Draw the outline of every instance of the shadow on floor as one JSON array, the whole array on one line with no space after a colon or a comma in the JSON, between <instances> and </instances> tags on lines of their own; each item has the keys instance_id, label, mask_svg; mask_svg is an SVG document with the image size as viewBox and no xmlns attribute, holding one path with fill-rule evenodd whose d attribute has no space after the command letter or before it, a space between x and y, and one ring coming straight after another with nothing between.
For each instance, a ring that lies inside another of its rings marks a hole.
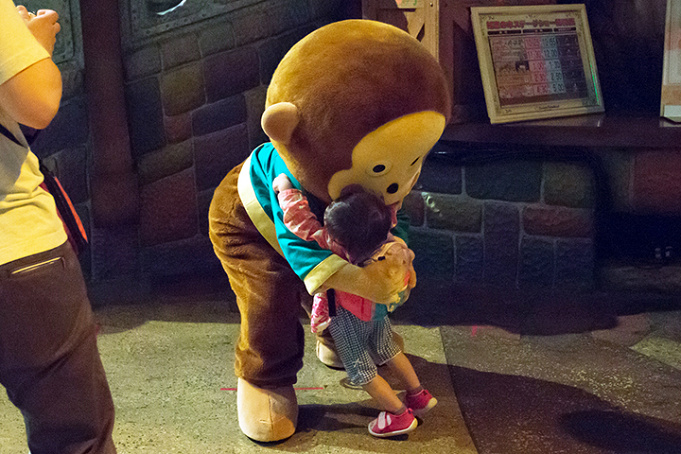
<instances>
[{"instance_id":1,"label":"shadow on floor","mask_svg":"<svg viewBox=\"0 0 681 454\"><path fill-rule=\"evenodd\" d=\"M450 365L456 394L463 414L476 445L480 453L529 454L564 453L576 454L637 453L664 454L681 453L681 423L633 413L610 403L580 388L528 377L485 372Z\"/></svg>"},{"instance_id":2,"label":"shadow on floor","mask_svg":"<svg viewBox=\"0 0 681 454\"><path fill-rule=\"evenodd\" d=\"M639 294L631 293L624 294L581 291L571 292L556 292L533 290L496 289L492 287L455 285L440 281L428 281L424 279L419 281L409 300L392 315L394 322L424 326L492 325L513 333L525 335L550 335L584 333L591 331L612 329L617 326L619 316L650 312L681 310L681 298L674 295Z\"/></svg>"}]
</instances>

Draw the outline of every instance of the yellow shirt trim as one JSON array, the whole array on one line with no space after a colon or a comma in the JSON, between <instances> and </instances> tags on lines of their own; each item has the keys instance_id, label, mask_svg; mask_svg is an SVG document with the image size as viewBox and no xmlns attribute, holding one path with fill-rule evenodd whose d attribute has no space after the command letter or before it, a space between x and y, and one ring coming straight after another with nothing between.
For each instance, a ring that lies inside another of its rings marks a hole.
<instances>
[{"instance_id":1,"label":"yellow shirt trim","mask_svg":"<svg viewBox=\"0 0 681 454\"><path fill-rule=\"evenodd\" d=\"M283 253L276 237L276 230L273 222L263 209L258 201L252 186L250 175L250 165L251 157L249 156L245 162L240 172L238 180L238 193L246 211L252 221L260 233L277 252L283 256Z\"/></svg>"},{"instance_id":2,"label":"yellow shirt trim","mask_svg":"<svg viewBox=\"0 0 681 454\"><path fill-rule=\"evenodd\" d=\"M334 274L341 268L349 263L337 255L333 254L328 257L328 258L321 262L307 274L304 280L305 287L309 294L313 294L317 292L320 287Z\"/></svg>"}]
</instances>

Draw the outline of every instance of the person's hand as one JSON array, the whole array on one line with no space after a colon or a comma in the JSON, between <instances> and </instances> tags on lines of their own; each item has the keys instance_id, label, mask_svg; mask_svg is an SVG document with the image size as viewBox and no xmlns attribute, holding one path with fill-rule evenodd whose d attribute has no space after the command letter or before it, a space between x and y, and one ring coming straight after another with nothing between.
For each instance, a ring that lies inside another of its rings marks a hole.
<instances>
[{"instance_id":1,"label":"person's hand","mask_svg":"<svg viewBox=\"0 0 681 454\"><path fill-rule=\"evenodd\" d=\"M274 192L278 193L284 190L291 189L293 188L292 184L286 174L282 173L275 178L272 185Z\"/></svg>"},{"instance_id":2,"label":"person's hand","mask_svg":"<svg viewBox=\"0 0 681 454\"><path fill-rule=\"evenodd\" d=\"M26 23L28 28L36 39L48 52L52 56L56 39L56 34L62 29L58 22L59 16L57 12L53 10L43 9L39 10L36 14L30 13L24 6L20 5L17 8L18 13Z\"/></svg>"}]
</instances>

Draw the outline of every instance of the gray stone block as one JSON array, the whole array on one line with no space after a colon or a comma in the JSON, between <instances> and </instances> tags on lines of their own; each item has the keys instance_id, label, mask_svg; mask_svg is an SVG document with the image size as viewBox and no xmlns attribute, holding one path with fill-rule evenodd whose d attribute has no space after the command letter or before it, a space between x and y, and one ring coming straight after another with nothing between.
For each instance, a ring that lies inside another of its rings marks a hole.
<instances>
[{"instance_id":1,"label":"gray stone block","mask_svg":"<svg viewBox=\"0 0 681 454\"><path fill-rule=\"evenodd\" d=\"M541 288L548 289L553 286L555 265L554 254L554 245L553 241L544 239L526 237L522 239L521 248L521 257L519 277L519 286L522 288Z\"/></svg>"},{"instance_id":2,"label":"gray stone block","mask_svg":"<svg viewBox=\"0 0 681 454\"><path fill-rule=\"evenodd\" d=\"M197 109L191 114L192 122L192 130L195 137L207 134L246 122L247 118L247 113L246 102L243 94L239 94L213 103L205 105Z\"/></svg>"},{"instance_id":3,"label":"gray stone block","mask_svg":"<svg viewBox=\"0 0 681 454\"><path fill-rule=\"evenodd\" d=\"M448 282L452 282L454 277L454 244L452 236L445 234L433 233L423 229L412 229L410 232L410 248L415 252L414 266L417 276L422 275L432 279L443 280Z\"/></svg>"},{"instance_id":4,"label":"gray stone block","mask_svg":"<svg viewBox=\"0 0 681 454\"><path fill-rule=\"evenodd\" d=\"M161 97L165 115L172 116L184 113L192 110L204 104L206 100L204 78L201 63L194 63L187 65L166 73L161 77Z\"/></svg>"},{"instance_id":5,"label":"gray stone block","mask_svg":"<svg viewBox=\"0 0 681 454\"><path fill-rule=\"evenodd\" d=\"M269 2L261 2L260 4L237 11L230 15L230 19L234 34L236 46L243 46L259 40L267 38L273 35L272 27L269 16L266 12L270 9Z\"/></svg>"},{"instance_id":6,"label":"gray stone block","mask_svg":"<svg viewBox=\"0 0 681 454\"><path fill-rule=\"evenodd\" d=\"M443 229L460 232L471 232L476 233L481 231L482 221L482 211L483 205L478 201L473 200L456 196L427 193L425 196L425 206L426 220L428 227L438 229Z\"/></svg>"},{"instance_id":7,"label":"gray stone block","mask_svg":"<svg viewBox=\"0 0 681 454\"><path fill-rule=\"evenodd\" d=\"M243 161L249 155L251 150L248 143L248 137L246 125L242 124L207 135L194 138L195 162L197 184L200 191L217 186L231 169Z\"/></svg>"},{"instance_id":8,"label":"gray stone block","mask_svg":"<svg viewBox=\"0 0 681 454\"><path fill-rule=\"evenodd\" d=\"M594 246L592 240L579 240L558 240L556 246L556 271L555 286L561 288L576 288L591 289L594 285L594 268L595 263Z\"/></svg>"},{"instance_id":9,"label":"gray stone block","mask_svg":"<svg viewBox=\"0 0 681 454\"><path fill-rule=\"evenodd\" d=\"M269 38L256 47L260 61L260 77L261 83L266 85L269 84L273 73L286 52L283 47L282 42L277 38Z\"/></svg>"},{"instance_id":10,"label":"gray stone block","mask_svg":"<svg viewBox=\"0 0 681 454\"><path fill-rule=\"evenodd\" d=\"M164 70L172 68L190 62L197 60L201 58L197 36L194 34L186 34L166 41L161 44L161 51L163 67Z\"/></svg>"},{"instance_id":11,"label":"gray stone block","mask_svg":"<svg viewBox=\"0 0 681 454\"><path fill-rule=\"evenodd\" d=\"M163 112L159 85L156 77L151 77L129 84L126 88L126 97L129 120L129 127L131 146L133 156L138 156L161 147L165 144L165 130L163 122Z\"/></svg>"},{"instance_id":12,"label":"gray stone block","mask_svg":"<svg viewBox=\"0 0 681 454\"><path fill-rule=\"evenodd\" d=\"M424 163L421 175L417 183L416 188L423 191L453 194L462 194L462 168L446 160L432 156L428 156Z\"/></svg>"},{"instance_id":13,"label":"gray stone block","mask_svg":"<svg viewBox=\"0 0 681 454\"><path fill-rule=\"evenodd\" d=\"M518 268L520 223L518 207L514 205L488 202L484 208L484 227L485 255L485 282L491 285L516 287Z\"/></svg>"},{"instance_id":14,"label":"gray stone block","mask_svg":"<svg viewBox=\"0 0 681 454\"><path fill-rule=\"evenodd\" d=\"M484 271L484 242L482 236L471 236L457 235L455 238L456 264L456 271L455 278L456 282L465 283L474 283L483 281Z\"/></svg>"},{"instance_id":15,"label":"gray stone block","mask_svg":"<svg viewBox=\"0 0 681 454\"><path fill-rule=\"evenodd\" d=\"M233 48L235 44L234 30L231 24L223 22L219 26L215 25L204 29L199 32L198 41L200 50L203 56L211 55L215 53Z\"/></svg>"},{"instance_id":16,"label":"gray stone block","mask_svg":"<svg viewBox=\"0 0 681 454\"><path fill-rule=\"evenodd\" d=\"M192 166L194 161L193 158L192 140L187 140L183 142L169 145L157 152L146 154L139 159L137 164L139 185L143 186L163 178L180 172Z\"/></svg>"},{"instance_id":17,"label":"gray stone block","mask_svg":"<svg viewBox=\"0 0 681 454\"><path fill-rule=\"evenodd\" d=\"M164 116L164 122L165 132L168 143L177 143L189 139L192 135L191 112L187 112L185 113L173 116Z\"/></svg>"},{"instance_id":18,"label":"gray stone block","mask_svg":"<svg viewBox=\"0 0 681 454\"><path fill-rule=\"evenodd\" d=\"M310 8L308 0L276 0L270 1L271 7L267 12L270 22L271 30L273 34L279 34L311 21Z\"/></svg>"},{"instance_id":19,"label":"gray stone block","mask_svg":"<svg viewBox=\"0 0 681 454\"><path fill-rule=\"evenodd\" d=\"M517 161L466 166L465 170L466 192L469 196L476 198L520 202L536 202L540 200L542 176L542 166L541 162Z\"/></svg>"},{"instance_id":20,"label":"gray stone block","mask_svg":"<svg viewBox=\"0 0 681 454\"><path fill-rule=\"evenodd\" d=\"M144 275L151 276L168 276L185 274L200 275L206 273L213 273L221 276L223 272L221 265L214 253L210 240L204 236L197 235L191 238L162 244L142 249L140 255L141 270Z\"/></svg>"},{"instance_id":21,"label":"gray stone block","mask_svg":"<svg viewBox=\"0 0 681 454\"><path fill-rule=\"evenodd\" d=\"M84 93L84 71L82 68L71 65L67 65L62 68L60 64L60 68L62 76L62 102Z\"/></svg>"},{"instance_id":22,"label":"gray stone block","mask_svg":"<svg viewBox=\"0 0 681 454\"><path fill-rule=\"evenodd\" d=\"M311 12L312 17L316 19L327 17L332 17L334 18L338 16L339 12L345 8L347 3L340 0L310 0L310 4Z\"/></svg>"},{"instance_id":23,"label":"gray stone block","mask_svg":"<svg viewBox=\"0 0 681 454\"><path fill-rule=\"evenodd\" d=\"M194 237L198 232L197 205L197 195L194 172L191 168L141 187L140 192L139 234L141 246L149 246Z\"/></svg>"},{"instance_id":24,"label":"gray stone block","mask_svg":"<svg viewBox=\"0 0 681 454\"><path fill-rule=\"evenodd\" d=\"M552 205L559 205L578 208L589 208L593 206L594 200L592 173L588 166L568 163L562 163L546 162L544 170L544 203Z\"/></svg>"},{"instance_id":25,"label":"gray stone block","mask_svg":"<svg viewBox=\"0 0 681 454\"><path fill-rule=\"evenodd\" d=\"M406 213L410 220L410 225L415 226L422 226L425 220L424 211L425 204L421 193L417 191L411 191L405 198L403 202L402 208Z\"/></svg>"},{"instance_id":26,"label":"gray stone block","mask_svg":"<svg viewBox=\"0 0 681 454\"><path fill-rule=\"evenodd\" d=\"M93 281L98 281L112 279L123 276L137 275L139 271L138 264L138 254L139 250L137 226L119 226L114 228L93 228L90 237L90 247L92 264L91 269L91 277Z\"/></svg>"},{"instance_id":27,"label":"gray stone block","mask_svg":"<svg viewBox=\"0 0 681 454\"><path fill-rule=\"evenodd\" d=\"M244 93L245 96L247 112L247 123L249 142L249 148L253 149L261 144L269 141L269 139L262 129L261 122L261 118L265 108L267 87L263 86L259 86Z\"/></svg>"},{"instance_id":28,"label":"gray stone block","mask_svg":"<svg viewBox=\"0 0 681 454\"><path fill-rule=\"evenodd\" d=\"M212 188L205 190L198 193L198 205L199 227L199 232L203 235L207 236L209 231L209 225L208 218L209 208L212 201L215 188Z\"/></svg>"},{"instance_id":29,"label":"gray stone block","mask_svg":"<svg viewBox=\"0 0 681 454\"><path fill-rule=\"evenodd\" d=\"M127 82L161 72L161 61L160 52L157 44L153 43L135 51L128 55L124 55L124 65Z\"/></svg>"},{"instance_id":30,"label":"gray stone block","mask_svg":"<svg viewBox=\"0 0 681 454\"><path fill-rule=\"evenodd\" d=\"M206 58L204 64L206 91L209 102L214 102L246 91L260 85L260 74L258 53L254 48L248 47L228 52L219 53Z\"/></svg>"}]
</instances>

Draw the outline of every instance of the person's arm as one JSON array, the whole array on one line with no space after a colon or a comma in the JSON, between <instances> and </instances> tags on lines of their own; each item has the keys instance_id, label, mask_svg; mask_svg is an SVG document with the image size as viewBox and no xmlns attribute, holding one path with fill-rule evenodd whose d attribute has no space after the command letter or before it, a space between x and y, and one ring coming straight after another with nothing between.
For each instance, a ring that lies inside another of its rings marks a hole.
<instances>
[{"instance_id":1,"label":"person's arm","mask_svg":"<svg viewBox=\"0 0 681 454\"><path fill-rule=\"evenodd\" d=\"M17 122L36 129L43 129L48 126L58 111L62 94L62 81L60 71L51 58L44 58L30 65L10 78L0 85L0 103L5 111ZM54 11L40 10L36 16L24 15L20 6L17 13L25 22L29 32L33 35L34 39L51 55L56 34L59 30L58 16Z\"/></svg>"}]
</instances>

